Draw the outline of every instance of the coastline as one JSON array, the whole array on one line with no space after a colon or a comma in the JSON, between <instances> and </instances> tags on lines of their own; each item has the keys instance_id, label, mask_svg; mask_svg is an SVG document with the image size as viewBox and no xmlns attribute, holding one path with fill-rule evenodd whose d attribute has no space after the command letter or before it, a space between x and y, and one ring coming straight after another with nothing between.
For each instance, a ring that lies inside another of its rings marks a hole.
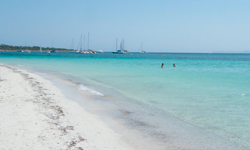
<instances>
[{"instance_id":1,"label":"coastline","mask_svg":"<svg viewBox=\"0 0 250 150\"><path fill-rule=\"evenodd\" d=\"M134 149L122 140L120 135L113 130L97 116L86 111L77 103L65 97L61 91L49 81L35 74L26 71L4 66L0 66L0 109L0 140L1 142L0 149L80 149L86 149L90 150L99 149L105 149L109 150L116 149L124 150L129 149Z\"/></svg>"}]
</instances>

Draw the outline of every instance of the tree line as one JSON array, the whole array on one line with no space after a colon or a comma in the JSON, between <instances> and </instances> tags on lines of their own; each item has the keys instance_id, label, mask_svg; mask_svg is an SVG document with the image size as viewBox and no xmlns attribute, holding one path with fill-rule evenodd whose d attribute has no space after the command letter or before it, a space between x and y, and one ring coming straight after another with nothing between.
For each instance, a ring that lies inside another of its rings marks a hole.
<instances>
[{"instance_id":1,"label":"tree line","mask_svg":"<svg viewBox=\"0 0 250 150\"><path fill-rule=\"evenodd\" d=\"M11 51L23 50L38 51L40 50L40 46L15 46L11 45L1 44L0 46L0 50ZM63 51L71 51L73 50L63 48L45 47L41 47L43 51L51 50L54 49L52 50Z\"/></svg>"}]
</instances>

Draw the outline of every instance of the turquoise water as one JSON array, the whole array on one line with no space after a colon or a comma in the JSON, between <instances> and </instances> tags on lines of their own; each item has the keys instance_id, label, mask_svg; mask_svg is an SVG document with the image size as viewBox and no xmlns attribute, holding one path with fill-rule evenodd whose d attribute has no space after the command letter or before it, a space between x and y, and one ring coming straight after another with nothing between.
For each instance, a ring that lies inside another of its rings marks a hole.
<instances>
[{"instance_id":1,"label":"turquoise water","mask_svg":"<svg viewBox=\"0 0 250 150\"><path fill-rule=\"evenodd\" d=\"M88 91L101 96L109 95L115 97L122 97L120 103L128 103L124 108L134 112L145 109L150 114L154 114L161 113L162 120L164 120L165 115L169 115L183 122L208 132L239 145L245 149L250 149L250 75L250 54L206 54L156 53L151 53L141 54L137 53L129 54L117 54L107 53L92 55L84 55L72 53L32 53L0 52L0 63L4 64L47 70L71 76L78 79L84 87L82 90ZM142 119L142 122L149 123L157 123L141 112L141 116L148 119ZM159 129L162 124L162 131L164 131L163 122L159 121ZM133 104L141 106L141 108L129 108L134 106ZM141 117L134 116L136 120ZM164 63L164 68L159 67ZM177 65L174 69L173 63Z\"/></svg>"}]
</instances>

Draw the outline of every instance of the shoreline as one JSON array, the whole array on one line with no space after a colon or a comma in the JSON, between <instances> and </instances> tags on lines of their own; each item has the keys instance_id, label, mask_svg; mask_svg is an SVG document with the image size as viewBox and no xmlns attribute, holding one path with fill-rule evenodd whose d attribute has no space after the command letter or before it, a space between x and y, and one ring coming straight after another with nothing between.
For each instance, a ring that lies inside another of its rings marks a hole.
<instances>
[{"instance_id":1,"label":"shoreline","mask_svg":"<svg viewBox=\"0 0 250 150\"><path fill-rule=\"evenodd\" d=\"M0 149L80 149L108 149L122 149L120 150L133 149L129 145L122 140L120 135L106 125L99 117L84 110L80 105L73 101L66 98L57 87L56 87L49 81L35 74L23 70L15 69L5 66L0 66L0 87L1 91L0 96L0 138L1 144Z\"/></svg>"},{"instance_id":2,"label":"shoreline","mask_svg":"<svg viewBox=\"0 0 250 150\"><path fill-rule=\"evenodd\" d=\"M126 149L147 150L151 149L164 150L172 149L177 150L181 149L194 150L198 150L202 149L206 150L225 149L231 150L244 149L239 147L232 141L230 142L190 124L183 122L177 118L170 116L163 118L160 116L162 112L154 113L150 112L150 108L145 110L145 105L142 106L133 104L126 106L114 97L108 97L111 95L106 95L103 97L97 96L93 98L90 92L81 92L80 97L81 101L75 97L78 92L78 85L82 83L75 81L70 78L66 77L65 78L51 72L42 72L28 68L0 65L0 79L5 80L2 74L2 68L8 68L21 76L32 87L26 86L21 88L29 87L30 95L34 91L33 95L39 95L42 101L47 100L53 105L39 105L42 103L31 101L32 105L39 106L39 110L43 110L43 112L35 111L36 113L41 115L36 118L40 118L42 123L49 125L45 131L57 131L55 135L45 132L48 138L43 141L50 140L58 140L54 143L48 142L44 145L56 146L52 148L45 147L41 149L101 149L117 149L121 150ZM51 112L52 116L45 115L44 112ZM40 142L42 146L45 144L36 139L35 143ZM118 107L113 108L113 103L117 103ZM3 87L0 80L0 90ZM0 99L2 96L5 93L0 93ZM54 145L59 141L59 146ZM28 129L20 127L20 130ZM37 127L35 126L26 125L30 127ZM0 126L0 133L3 127ZM70 93L68 90L74 90ZM109 102L111 105L105 105ZM146 111L137 111L142 109ZM38 91L42 88L42 92ZM0 141L5 137L1 137ZM137 108L139 106L144 108ZM165 119L160 121L158 119ZM151 120L153 116L154 120ZM19 147L17 149L23 149ZM38 149L43 146L38 147Z\"/></svg>"}]
</instances>

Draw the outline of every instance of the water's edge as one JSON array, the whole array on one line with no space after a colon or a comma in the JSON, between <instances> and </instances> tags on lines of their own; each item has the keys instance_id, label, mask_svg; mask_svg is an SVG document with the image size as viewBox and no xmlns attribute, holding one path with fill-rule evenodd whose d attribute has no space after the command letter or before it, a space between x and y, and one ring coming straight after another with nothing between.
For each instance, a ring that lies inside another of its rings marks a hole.
<instances>
[{"instance_id":1,"label":"water's edge","mask_svg":"<svg viewBox=\"0 0 250 150\"><path fill-rule=\"evenodd\" d=\"M111 95L105 95L103 96L94 94L88 91L79 90L79 85L85 84L73 77L55 72L48 72L45 70L30 68L28 70L43 77L48 80L49 80L61 90L62 90L66 97L77 102L86 110L97 115L101 116L106 123L119 134L123 135L123 139L128 143L137 149L146 149L144 150L155 149L161 150L170 149L188 149L192 150L207 149L226 149L230 150L245 149L244 147L240 147L238 144L223 138L202 128L193 125L182 121L160 110L158 111L151 111L152 107L141 103L131 103L130 100L126 101L126 97L114 97ZM20 68L24 70L28 68Z\"/></svg>"}]
</instances>

